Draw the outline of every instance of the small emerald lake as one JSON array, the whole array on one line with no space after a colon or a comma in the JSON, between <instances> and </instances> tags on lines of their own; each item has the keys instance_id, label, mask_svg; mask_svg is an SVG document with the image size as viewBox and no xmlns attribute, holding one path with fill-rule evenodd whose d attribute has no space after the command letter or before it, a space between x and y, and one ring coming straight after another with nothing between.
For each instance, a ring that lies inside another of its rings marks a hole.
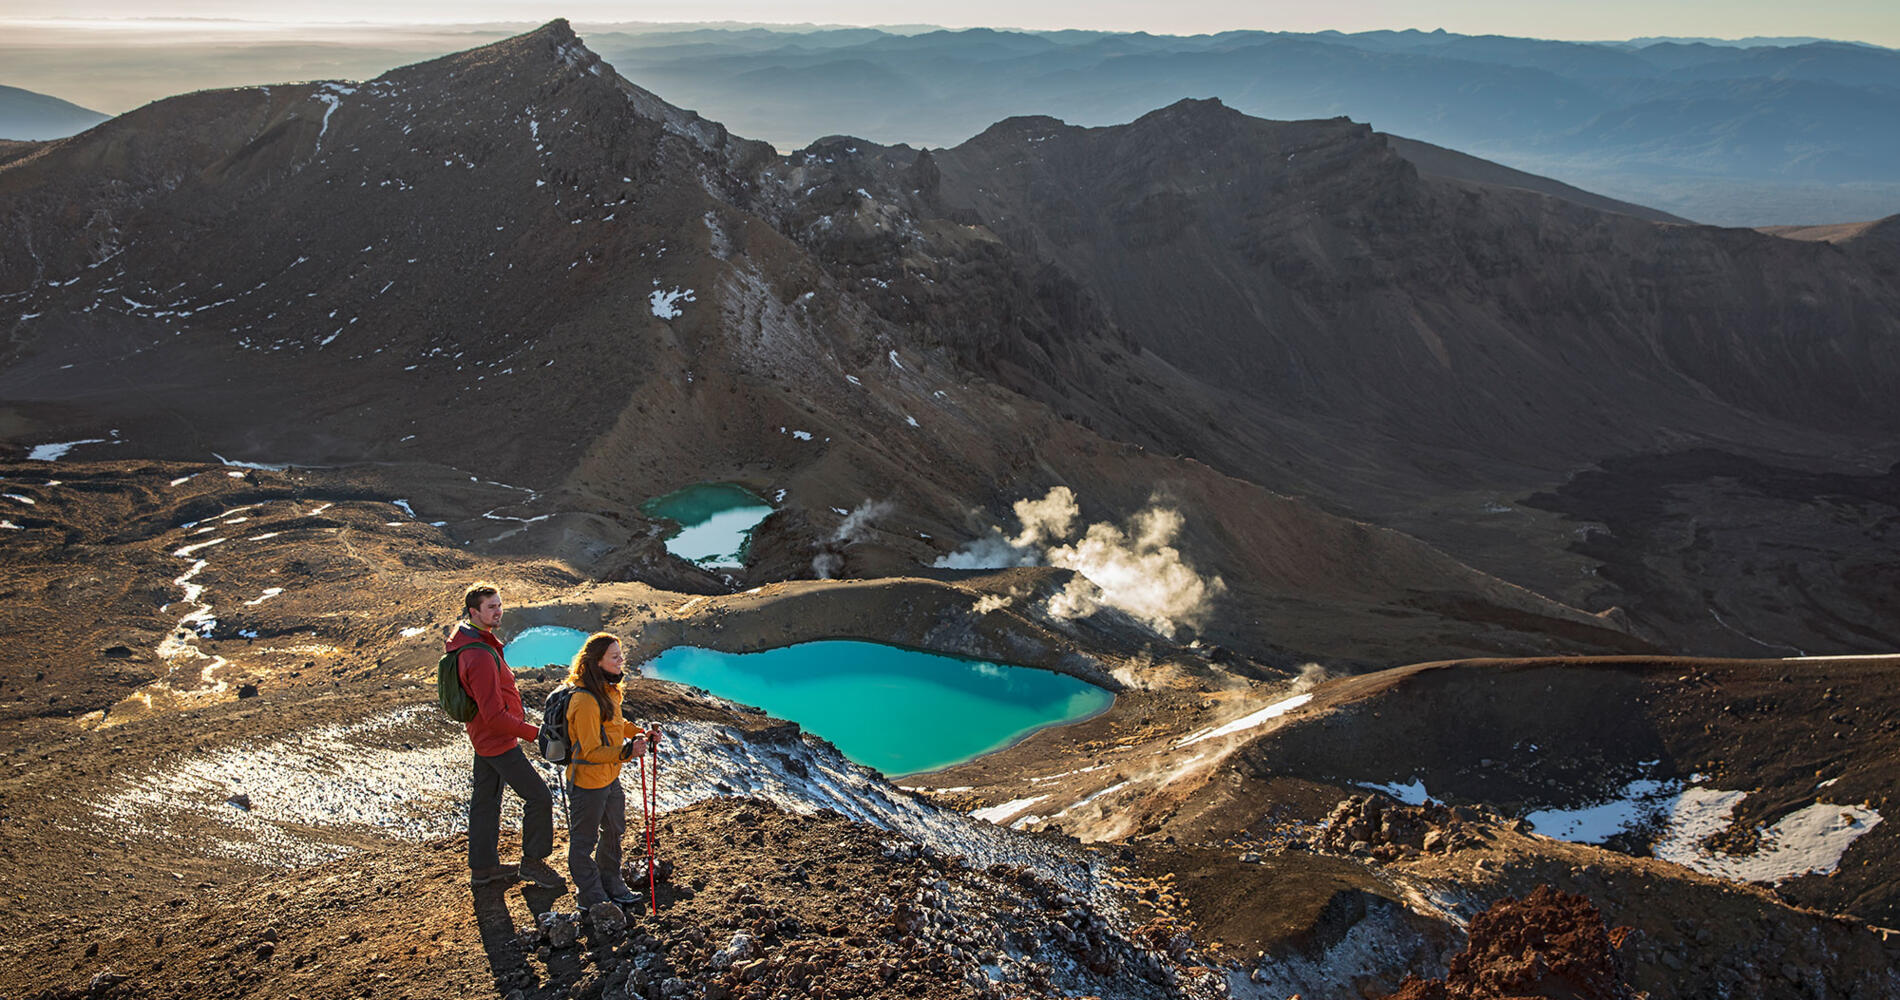
<instances>
[{"instance_id":1,"label":"small emerald lake","mask_svg":"<svg viewBox=\"0 0 1900 1000\"><path fill-rule=\"evenodd\" d=\"M774 510L765 500L737 485L725 483L707 483L695 485L652 499L641 505L641 511L648 516L673 522L678 527L665 539L668 551L685 560L707 568L729 568L742 566L751 531Z\"/></svg>"},{"instance_id":2,"label":"small emerald lake","mask_svg":"<svg viewBox=\"0 0 1900 1000\"><path fill-rule=\"evenodd\" d=\"M794 721L837 745L848 758L894 776L949 766L1004 747L1041 727L1079 720L1108 708L1114 698L1109 692L1065 675L858 641L826 640L748 654L732 654L692 647L671 648L641 667L644 674L691 685ZM527 630L507 645L506 658L515 667L568 662L586 636L579 630L541 627Z\"/></svg>"}]
</instances>

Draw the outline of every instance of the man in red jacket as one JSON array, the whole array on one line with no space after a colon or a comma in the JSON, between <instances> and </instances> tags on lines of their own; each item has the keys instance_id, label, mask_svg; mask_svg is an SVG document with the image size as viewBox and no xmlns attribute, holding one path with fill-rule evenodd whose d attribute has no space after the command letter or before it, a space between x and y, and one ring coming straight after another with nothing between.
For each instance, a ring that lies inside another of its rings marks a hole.
<instances>
[{"instance_id":1,"label":"man in red jacket","mask_svg":"<svg viewBox=\"0 0 1900 1000\"><path fill-rule=\"evenodd\" d=\"M549 789L516 741L536 739L539 730L526 722L521 697L503 657L503 645L494 633L503 615L498 589L490 583L475 583L466 590L464 620L447 639L447 651L458 652L457 671L464 689L478 706L477 715L465 725L475 753L468 824L469 863L473 885L524 878L548 889L565 889L565 880L544 860L552 851L552 797ZM497 845L500 824L501 790L504 783L523 800L523 859L518 868L500 864Z\"/></svg>"}]
</instances>

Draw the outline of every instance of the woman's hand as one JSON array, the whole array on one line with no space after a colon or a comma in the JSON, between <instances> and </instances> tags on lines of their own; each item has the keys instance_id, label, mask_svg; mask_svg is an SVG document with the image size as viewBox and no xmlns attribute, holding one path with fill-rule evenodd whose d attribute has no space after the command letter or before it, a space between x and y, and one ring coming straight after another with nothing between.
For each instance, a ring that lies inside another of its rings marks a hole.
<instances>
[{"instance_id":1,"label":"woman's hand","mask_svg":"<svg viewBox=\"0 0 1900 1000\"><path fill-rule=\"evenodd\" d=\"M644 738L636 737L625 740L620 750L619 756L621 761L627 761L638 755L646 752L647 743Z\"/></svg>"}]
</instances>

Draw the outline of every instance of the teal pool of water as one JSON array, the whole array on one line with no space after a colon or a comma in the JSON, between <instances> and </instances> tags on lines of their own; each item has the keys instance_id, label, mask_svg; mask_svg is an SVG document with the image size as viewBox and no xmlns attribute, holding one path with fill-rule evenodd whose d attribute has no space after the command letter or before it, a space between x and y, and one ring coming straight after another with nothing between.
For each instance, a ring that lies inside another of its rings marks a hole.
<instances>
[{"instance_id":1,"label":"teal pool of water","mask_svg":"<svg viewBox=\"0 0 1900 1000\"><path fill-rule=\"evenodd\" d=\"M921 652L869 642L827 640L749 654L732 654L692 647L673 647L641 667L644 674L691 685L794 721L834 743L848 758L894 776L949 766L1004 747L1039 728L1081 719L1106 709L1114 699L1109 692L1073 678L1051 672ZM586 636L578 630L541 627L525 631L507 646L507 662L518 667L568 661Z\"/></svg>"},{"instance_id":2,"label":"teal pool of water","mask_svg":"<svg viewBox=\"0 0 1900 1000\"><path fill-rule=\"evenodd\" d=\"M504 658L511 667L532 668L553 664L568 665L590 633L575 629L556 626L536 626L523 631L504 644Z\"/></svg>"},{"instance_id":3,"label":"teal pool of water","mask_svg":"<svg viewBox=\"0 0 1900 1000\"><path fill-rule=\"evenodd\" d=\"M674 522L679 528L665 540L668 551L690 562L711 568L742 566L751 531L774 510L765 500L737 485L721 483L695 485L648 501L641 506L642 513Z\"/></svg>"}]
</instances>

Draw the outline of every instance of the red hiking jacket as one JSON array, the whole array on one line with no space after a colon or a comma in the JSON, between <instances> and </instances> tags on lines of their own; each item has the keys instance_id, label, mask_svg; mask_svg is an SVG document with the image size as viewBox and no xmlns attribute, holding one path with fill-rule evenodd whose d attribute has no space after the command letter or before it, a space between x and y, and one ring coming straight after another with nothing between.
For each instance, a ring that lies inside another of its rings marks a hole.
<instances>
[{"instance_id":1,"label":"red hiking jacket","mask_svg":"<svg viewBox=\"0 0 1900 1000\"><path fill-rule=\"evenodd\" d=\"M464 725L477 755L497 756L515 748L518 739L531 740L538 736L538 728L525 722L523 704L510 669L505 664L502 645L494 635L462 623L451 635L445 647L450 652L478 646L458 658L457 671L463 687L479 708L476 717Z\"/></svg>"}]
</instances>

